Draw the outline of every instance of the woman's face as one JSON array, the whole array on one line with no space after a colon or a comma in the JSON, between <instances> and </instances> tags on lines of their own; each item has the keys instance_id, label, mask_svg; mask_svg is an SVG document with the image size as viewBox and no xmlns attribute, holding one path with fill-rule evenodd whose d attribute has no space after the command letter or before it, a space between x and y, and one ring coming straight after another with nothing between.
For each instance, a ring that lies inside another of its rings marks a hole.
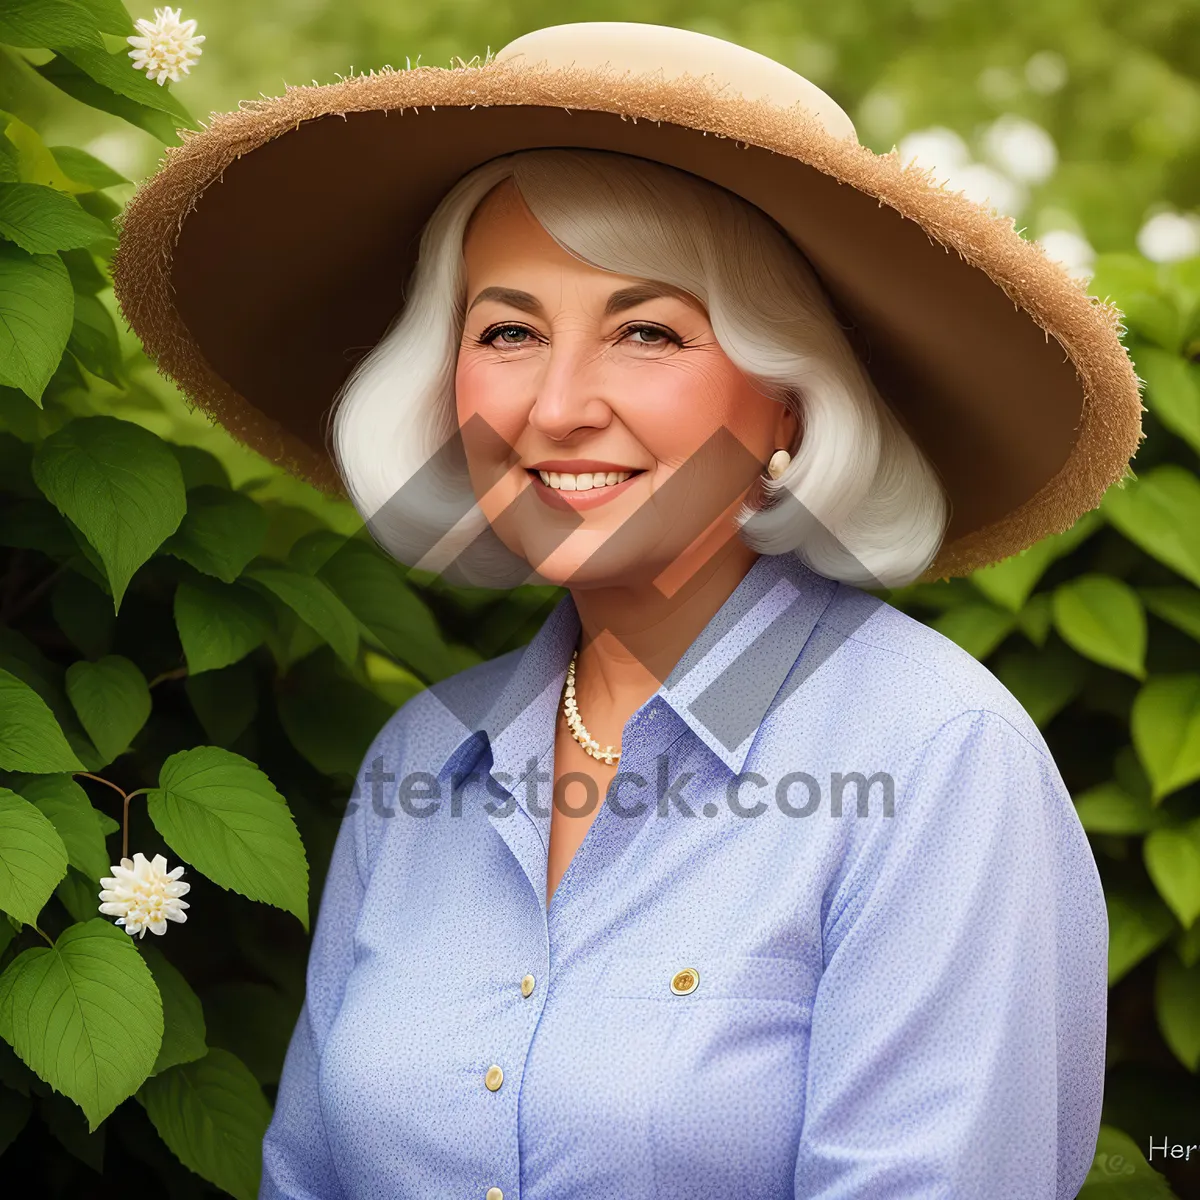
<instances>
[{"instance_id":1,"label":"woman's face","mask_svg":"<svg viewBox=\"0 0 1200 1200\"><path fill-rule=\"evenodd\" d=\"M474 492L490 524L506 546L529 562L546 582L577 588L648 583L685 566L689 575L733 535L733 517L743 501L760 502L759 480L773 451L794 446L797 422L784 406L762 393L725 355L699 302L681 293L587 265L565 252L532 217L510 180L492 191L473 216L464 241L468 307L456 370L456 406Z\"/></svg>"}]
</instances>

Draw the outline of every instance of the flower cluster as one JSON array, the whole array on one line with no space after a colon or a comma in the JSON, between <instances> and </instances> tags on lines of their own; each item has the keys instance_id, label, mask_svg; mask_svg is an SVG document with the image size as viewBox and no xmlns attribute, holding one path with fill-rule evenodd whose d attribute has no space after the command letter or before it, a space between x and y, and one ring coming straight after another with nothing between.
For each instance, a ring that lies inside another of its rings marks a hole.
<instances>
[{"instance_id":1,"label":"flower cluster","mask_svg":"<svg viewBox=\"0 0 1200 1200\"><path fill-rule=\"evenodd\" d=\"M167 859L161 854L148 861L140 851L133 859L123 858L120 864L112 867L113 875L100 880L101 886L99 911L103 914L117 917L116 924L124 927L131 936L143 937L147 929L157 935L165 934L167 921L184 922L189 905L180 898L190 891L190 884L179 881L185 869L180 866L167 873Z\"/></svg>"},{"instance_id":2,"label":"flower cluster","mask_svg":"<svg viewBox=\"0 0 1200 1200\"><path fill-rule=\"evenodd\" d=\"M125 40L137 49L129 52L134 68L146 70L147 77L162 86L167 80L178 82L181 73L187 75L202 51L199 45L206 37L195 35L196 20L180 21L181 9L155 9L155 22L140 18L135 24L143 36L130 36Z\"/></svg>"}]
</instances>

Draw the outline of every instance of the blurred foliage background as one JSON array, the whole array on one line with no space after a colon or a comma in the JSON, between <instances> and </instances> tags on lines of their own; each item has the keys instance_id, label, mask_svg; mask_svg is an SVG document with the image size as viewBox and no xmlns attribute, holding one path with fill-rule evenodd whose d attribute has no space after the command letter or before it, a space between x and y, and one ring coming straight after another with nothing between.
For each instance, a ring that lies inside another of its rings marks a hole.
<instances>
[{"instance_id":1,"label":"blurred foliage background","mask_svg":"<svg viewBox=\"0 0 1200 1200\"><path fill-rule=\"evenodd\" d=\"M971 579L905 589L888 597L976 653L1014 691L1041 725L1088 830L1109 899L1112 986L1104 1132L1084 1196L1165 1197L1172 1191L1142 1160L1151 1138L1188 1143L1200 1126L1200 461L1200 6L1193 0L1008 0L839 0L838 4L584 2L571 6L569 20L633 20L678 25L737 41L790 65L829 91L854 118L864 144L933 166L948 185L993 204L1126 313L1127 341L1146 386L1146 440L1134 465L1138 477L1072 530ZM529 637L552 595L473 596L407 582L434 624L363 636L352 666L337 661L320 631L278 609L276 631L240 662L189 675L168 602L178 569L156 556L133 582L133 601L101 641L60 636L73 602L52 592L7 606L13 629L56 665L120 649L157 685L154 719L124 758L126 787L142 787L168 753L201 740L229 745L257 760L290 802L307 846L315 898L355 758L392 708L428 680ZM366 0L202 0L182 9L207 39L197 67L169 89L199 121L242 100L406 62L446 66L565 16L539 0L432 0L413 6ZM0 431L33 451L69 420L103 412L134 422L169 442L212 454L183 460L188 486L239 488L267 512L262 556L302 564L329 534L352 535L361 524L349 506L285 477L192 412L140 352L102 282L88 293L114 317L113 370L86 353L66 355L40 409L14 387L0 387ZM197 921L185 973L204 1001L210 1044L241 1055L270 1099L299 993L306 943L298 928L210 890L206 900L223 917ZM107 1149L65 1112L55 1096L24 1082L38 1102L4 1157L52 1195L109 1195L140 1179L183 1196L206 1188L153 1142L144 1113L131 1100L117 1109ZM87 211L110 218L159 159L174 122L124 120L68 97L37 70L55 62L53 50L0 45L0 108L39 132L44 145L82 148L132 181L91 193ZM233 671L253 679L262 703L238 729L216 730L199 681ZM5 587L67 560L32 536L6 536ZM1179 1197L1200 1196L1200 1160L1155 1162ZM19 1088L20 1072L0 1055L0 1083ZM328 722L333 696L357 726Z\"/></svg>"}]
</instances>

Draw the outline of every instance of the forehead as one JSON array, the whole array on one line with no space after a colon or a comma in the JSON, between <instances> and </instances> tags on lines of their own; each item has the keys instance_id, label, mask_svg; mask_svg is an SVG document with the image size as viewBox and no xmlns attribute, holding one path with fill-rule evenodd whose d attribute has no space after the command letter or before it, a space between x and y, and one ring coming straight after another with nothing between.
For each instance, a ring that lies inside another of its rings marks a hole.
<instances>
[{"instance_id":1,"label":"forehead","mask_svg":"<svg viewBox=\"0 0 1200 1200\"><path fill-rule=\"evenodd\" d=\"M556 259L584 266L581 262L562 249L538 222L528 208L512 180L507 179L487 194L469 219L464 236L463 251L469 270L473 267L481 268L500 263L510 263L531 257L550 260Z\"/></svg>"},{"instance_id":2,"label":"forehead","mask_svg":"<svg viewBox=\"0 0 1200 1200\"><path fill-rule=\"evenodd\" d=\"M658 296L677 299L704 314L705 310L701 300L671 285L605 270L586 262L563 249L533 216L511 178L490 191L469 219L463 242L463 253L468 275L468 308L485 299L497 299L532 312L538 310L536 297L515 289L528 288L535 293L542 282L556 288L569 273L575 286L585 286L589 293L607 300L606 312L618 312Z\"/></svg>"}]
</instances>

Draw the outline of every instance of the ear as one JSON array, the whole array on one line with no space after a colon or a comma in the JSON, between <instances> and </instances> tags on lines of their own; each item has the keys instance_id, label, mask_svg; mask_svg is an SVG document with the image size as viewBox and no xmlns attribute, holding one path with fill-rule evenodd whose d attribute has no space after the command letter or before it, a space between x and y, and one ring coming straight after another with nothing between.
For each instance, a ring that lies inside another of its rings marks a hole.
<instances>
[{"instance_id":1,"label":"ear","mask_svg":"<svg viewBox=\"0 0 1200 1200\"><path fill-rule=\"evenodd\" d=\"M778 448L783 448L794 454L800 444L803 428L799 398L794 393L789 391L785 400L780 403L780 411L777 415L774 432L775 440L774 445Z\"/></svg>"}]
</instances>

